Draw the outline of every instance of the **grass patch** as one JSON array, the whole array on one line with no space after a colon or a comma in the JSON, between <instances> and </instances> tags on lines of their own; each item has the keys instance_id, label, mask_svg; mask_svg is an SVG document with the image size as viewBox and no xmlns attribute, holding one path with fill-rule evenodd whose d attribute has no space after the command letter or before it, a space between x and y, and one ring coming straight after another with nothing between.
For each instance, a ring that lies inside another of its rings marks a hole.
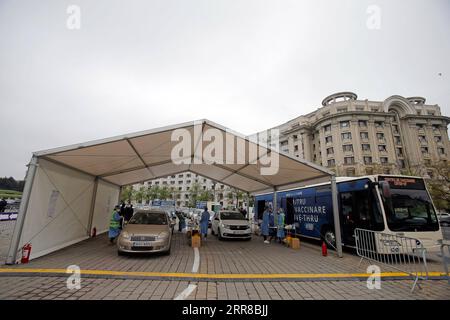
<instances>
[{"instance_id":1,"label":"grass patch","mask_svg":"<svg viewBox=\"0 0 450 320\"><path fill-rule=\"evenodd\" d=\"M0 198L20 198L22 197L22 193L18 191L10 190L6 190L0 189Z\"/></svg>"}]
</instances>

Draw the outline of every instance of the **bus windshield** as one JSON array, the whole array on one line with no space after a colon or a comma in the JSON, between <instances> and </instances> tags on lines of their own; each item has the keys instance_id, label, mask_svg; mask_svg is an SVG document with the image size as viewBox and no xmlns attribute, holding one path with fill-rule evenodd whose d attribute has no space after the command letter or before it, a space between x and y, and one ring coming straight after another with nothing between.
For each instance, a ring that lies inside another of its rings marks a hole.
<instances>
[{"instance_id":1,"label":"bus windshield","mask_svg":"<svg viewBox=\"0 0 450 320\"><path fill-rule=\"evenodd\" d=\"M385 179L390 183L391 191L391 197L384 199L384 204L388 226L391 231L435 231L439 230L438 220L429 195L425 188L423 180L415 179L410 179L405 183L398 183L398 181L392 181L388 178ZM408 179L402 179L406 181Z\"/></svg>"}]
</instances>

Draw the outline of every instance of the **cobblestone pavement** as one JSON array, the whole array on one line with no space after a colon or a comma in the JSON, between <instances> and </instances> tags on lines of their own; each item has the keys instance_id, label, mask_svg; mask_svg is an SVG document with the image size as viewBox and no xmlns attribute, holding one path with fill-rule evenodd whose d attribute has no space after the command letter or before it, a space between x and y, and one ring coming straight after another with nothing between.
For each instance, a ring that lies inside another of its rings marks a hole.
<instances>
[{"instance_id":1,"label":"cobblestone pavement","mask_svg":"<svg viewBox=\"0 0 450 320\"><path fill-rule=\"evenodd\" d=\"M374 300L433 299L446 300L450 299L450 286L444 280L432 280L422 283L422 289L417 289L411 294L411 281L400 280L402 281L382 281L380 289L368 289L365 281L318 281L296 282L193 282L197 287L186 299L191 300L228 300L258 300L262 299L303 300L344 300L351 299ZM66 278L60 277L1 277L0 299L15 299L94 300L104 299L109 300L171 300L178 296L190 283L186 281L125 280L101 279L81 279L81 288L77 290L69 290L66 286Z\"/></svg>"},{"instance_id":2,"label":"cobblestone pavement","mask_svg":"<svg viewBox=\"0 0 450 320\"><path fill-rule=\"evenodd\" d=\"M174 299L191 284L197 285L195 289L186 299L367 299L450 299L450 287L445 280L433 280L421 281L422 289L409 293L413 282L410 278L398 281L382 279L380 290L368 290L365 280L350 277L338 280L331 279L316 281L312 279L294 280L274 280L258 279L242 281L238 279L226 280L217 279L190 281L182 279L164 278L158 279L122 277L113 279L106 276L100 278L88 275L82 275L81 290L69 290L66 286L67 277L57 274L50 276L45 274L24 276L20 274L14 275L0 274L0 299ZM320 246L302 241L300 250L294 250L275 243L265 245L260 238L255 236L252 241L218 241L216 237L209 236L199 249L200 257L198 273L213 274L297 274L333 274L366 273L367 262L358 267L359 258L350 252L346 252L343 258L338 258L332 250L327 257L322 257ZM22 265L12 266L1 265L0 268L65 269L70 265L77 265L83 270L104 270L123 271L191 273L194 262L194 250L188 246L185 234L174 232L171 255L118 256L116 247L109 244L105 235L90 239ZM442 272L443 268L440 260L429 261L429 270ZM382 272L392 271L382 267Z\"/></svg>"},{"instance_id":3,"label":"cobblestone pavement","mask_svg":"<svg viewBox=\"0 0 450 320\"><path fill-rule=\"evenodd\" d=\"M323 257L321 253L321 247L315 244L302 242L300 250L294 250L277 243L264 244L260 237L254 236L251 241L218 241L216 237L209 235L208 240L203 242L200 251L200 262L199 273L218 274L222 273L241 274L250 274L259 273L263 274L282 273L355 273L365 272L368 264L364 263L358 269L359 257L349 252L345 253L343 258L338 258L334 251L329 251L328 257ZM185 234L174 232L171 254L167 256L163 255L142 255L118 256L116 246L109 243L105 235L84 241L64 249L34 260L27 264L12 267L29 268L51 268L64 269L71 265L78 265L81 269L88 270L98 269L103 270L155 272L191 272L194 260L194 256L192 248L188 246ZM441 260L437 259L428 262L428 270L444 272ZM382 267L382 272L391 270ZM0 268L10 267L1 264Z\"/></svg>"}]
</instances>

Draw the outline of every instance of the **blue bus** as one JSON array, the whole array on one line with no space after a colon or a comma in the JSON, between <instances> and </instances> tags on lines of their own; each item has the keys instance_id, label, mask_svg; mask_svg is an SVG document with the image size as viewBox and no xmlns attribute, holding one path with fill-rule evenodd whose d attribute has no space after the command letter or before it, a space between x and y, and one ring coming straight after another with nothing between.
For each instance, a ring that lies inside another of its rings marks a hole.
<instances>
[{"instance_id":1,"label":"blue bus","mask_svg":"<svg viewBox=\"0 0 450 320\"><path fill-rule=\"evenodd\" d=\"M405 236L420 239L425 247L435 246L437 242L442 236L435 209L423 179L418 177L383 175L372 175L359 177L338 177L337 182L340 224L343 245L351 247L355 246L354 229L358 228ZM336 247L332 205L331 186L330 182L294 189L277 192L277 208L283 208L285 215L285 223L292 226L295 234L301 236L316 239L322 239L331 247ZM255 219L261 220L265 207L273 206L273 193L255 195Z\"/></svg>"}]
</instances>

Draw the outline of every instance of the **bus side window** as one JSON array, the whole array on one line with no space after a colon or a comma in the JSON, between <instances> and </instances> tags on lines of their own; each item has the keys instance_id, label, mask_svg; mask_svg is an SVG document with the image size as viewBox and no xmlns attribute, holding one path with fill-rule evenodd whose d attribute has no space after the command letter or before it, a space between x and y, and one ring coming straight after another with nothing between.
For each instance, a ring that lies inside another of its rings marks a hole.
<instances>
[{"instance_id":1,"label":"bus side window","mask_svg":"<svg viewBox=\"0 0 450 320\"><path fill-rule=\"evenodd\" d=\"M348 192L344 193L340 193L341 200L341 208L342 214L346 223L350 222L354 222L353 212L353 204L352 193Z\"/></svg>"}]
</instances>

